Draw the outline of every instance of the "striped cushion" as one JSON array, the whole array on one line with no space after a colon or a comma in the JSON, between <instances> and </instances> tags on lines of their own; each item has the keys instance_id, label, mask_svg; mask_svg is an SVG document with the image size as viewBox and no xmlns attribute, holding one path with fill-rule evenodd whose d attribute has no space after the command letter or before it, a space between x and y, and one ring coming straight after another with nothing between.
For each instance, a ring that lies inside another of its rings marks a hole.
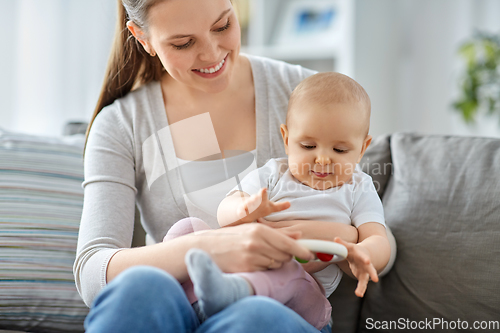
<instances>
[{"instance_id":1,"label":"striped cushion","mask_svg":"<svg viewBox=\"0 0 500 333\"><path fill-rule=\"evenodd\" d=\"M12 133L0 130L0 329L10 329L33 332L83 332L83 321L88 311L77 292L72 272L72 267L75 257L78 231L83 202L83 192L81 185L83 178L83 163L82 159L83 137L68 139L49 138Z\"/></svg>"}]
</instances>

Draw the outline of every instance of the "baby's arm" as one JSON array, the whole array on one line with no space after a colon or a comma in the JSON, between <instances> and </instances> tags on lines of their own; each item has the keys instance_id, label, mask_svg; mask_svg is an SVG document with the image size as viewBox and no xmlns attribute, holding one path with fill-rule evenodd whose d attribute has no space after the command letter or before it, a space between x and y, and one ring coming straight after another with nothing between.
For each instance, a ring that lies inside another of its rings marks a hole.
<instances>
[{"instance_id":1,"label":"baby's arm","mask_svg":"<svg viewBox=\"0 0 500 333\"><path fill-rule=\"evenodd\" d=\"M282 202L276 203L269 200L268 197L266 188L262 188L258 194L251 196L245 192L237 191L224 199L220 204L218 208L217 215L218 222L221 227L228 226L234 226L239 224L253 222L272 213L281 211L290 207L290 202Z\"/></svg>"},{"instance_id":2,"label":"baby's arm","mask_svg":"<svg viewBox=\"0 0 500 333\"><path fill-rule=\"evenodd\" d=\"M267 221L263 218L259 218L258 221L274 228L285 228L291 231L301 231L302 235L301 238L308 239L315 239L333 241L335 237L339 237L349 242L354 243L358 243L358 231L355 226L337 222L330 222L311 220L293 220L274 222Z\"/></svg>"},{"instance_id":3,"label":"baby's arm","mask_svg":"<svg viewBox=\"0 0 500 333\"><path fill-rule=\"evenodd\" d=\"M355 244L351 242L347 242L339 238L335 238L335 242L342 244L348 249L348 255L345 261L338 263L340 268L349 275L353 276L358 279L358 284L355 293L358 297L363 297L370 277L374 282L378 282L378 277L377 273L381 271L387 264L389 260L391 251L385 228L382 224L374 222L363 223L358 229L359 237L359 243Z\"/></svg>"}]
</instances>

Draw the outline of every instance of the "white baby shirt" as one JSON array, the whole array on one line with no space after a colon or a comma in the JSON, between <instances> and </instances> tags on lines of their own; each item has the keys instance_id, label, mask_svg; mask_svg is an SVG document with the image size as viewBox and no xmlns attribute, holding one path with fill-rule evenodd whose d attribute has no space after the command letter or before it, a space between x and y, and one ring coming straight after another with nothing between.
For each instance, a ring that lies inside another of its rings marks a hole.
<instances>
[{"instance_id":1,"label":"white baby shirt","mask_svg":"<svg viewBox=\"0 0 500 333\"><path fill-rule=\"evenodd\" d=\"M235 187L229 194L237 190L241 190L250 195L257 194L261 188L266 187L268 191L269 200L276 202L287 201L291 202L291 207L283 211L271 214L265 218L270 221L299 220L311 220L337 222L353 225L357 228L364 223L371 222L378 222L385 226L385 222L382 203L377 193L370 176L364 173L357 165L351 181L343 185L325 190L317 190L303 184L293 177L288 167L288 162L286 158L279 159L270 159L264 166L251 172L241 181L240 186ZM333 264L313 275L320 281L325 289L327 297L331 295L340 282L343 273L337 266Z\"/></svg>"}]
</instances>

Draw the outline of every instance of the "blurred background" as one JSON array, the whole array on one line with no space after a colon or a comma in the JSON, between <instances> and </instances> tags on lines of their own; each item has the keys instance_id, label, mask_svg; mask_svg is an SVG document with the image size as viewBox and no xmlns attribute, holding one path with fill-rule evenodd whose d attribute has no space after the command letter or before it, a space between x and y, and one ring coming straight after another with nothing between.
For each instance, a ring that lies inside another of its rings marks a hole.
<instances>
[{"instance_id":1,"label":"blurred background","mask_svg":"<svg viewBox=\"0 0 500 333\"><path fill-rule=\"evenodd\" d=\"M234 0L242 28L242 52L270 57L302 65L320 71L338 71L352 77L365 87L372 100L371 135L377 135L399 131L410 131L431 134L451 134L500 137L500 64L500 0ZM89 121L99 93L114 31L116 0L0 0L3 15L0 23L3 39L0 45L0 128L26 133L59 136L68 121Z\"/></svg>"}]
</instances>

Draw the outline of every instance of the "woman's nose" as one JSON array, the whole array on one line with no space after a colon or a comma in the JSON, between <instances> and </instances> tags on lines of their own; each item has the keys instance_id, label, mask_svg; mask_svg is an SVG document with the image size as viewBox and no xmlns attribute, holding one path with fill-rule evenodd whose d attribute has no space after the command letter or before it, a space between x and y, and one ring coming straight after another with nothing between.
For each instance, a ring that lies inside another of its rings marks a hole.
<instances>
[{"instance_id":1,"label":"woman's nose","mask_svg":"<svg viewBox=\"0 0 500 333\"><path fill-rule=\"evenodd\" d=\"M216 40L209 38L207 38L204 42L200 50L200 55L199 53L200 60L207 62L215 62L221 60L217 58L219 58L218 45Z\"/></svg>"}]
</instances>

